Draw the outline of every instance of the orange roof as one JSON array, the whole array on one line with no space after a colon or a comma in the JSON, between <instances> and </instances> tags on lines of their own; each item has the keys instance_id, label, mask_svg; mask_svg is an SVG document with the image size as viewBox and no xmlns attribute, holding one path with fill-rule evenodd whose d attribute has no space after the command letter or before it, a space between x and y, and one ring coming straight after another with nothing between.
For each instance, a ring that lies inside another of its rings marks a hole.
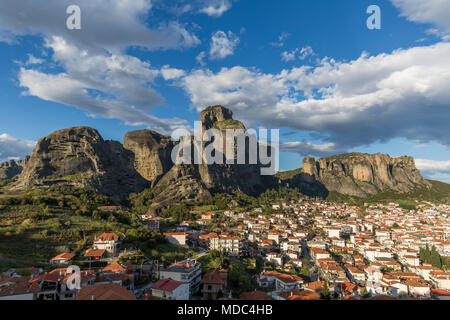
<instances>
[{"instance_id":1,"label":"orange roof","mask_svg":"<svg viewBox=\"0 0 450 320\"><path fill-rule=\"evenodd\" d=\"M98 237L95 238L95 241L99 240L104 241L113 241L111 240L117 241L119 240L119 236L114 233L104 233Z\"/></svg>"},{"instance_id":2,"label":"orange roof","mask_svg":"<svg viewBox=\"0 0 450 320\"><path fill-rule=\"evenodd\" d=\"M287 300L320 300L321 297L320 296L318 293L310 291L305 291L293 290L296 292L291 295L287 297Z\"/></svg>"},{"instance_id":3,"label":"orange roof","mask_svg":"<svg viewBox=\"0 0 450 320\"><path fill-rule=\"evenodd\" d=\"M164 233L164 236L172 236L181 235L185 235L186 237L187 233L183 232L173 232L171 233Z\"/></svg>"},{"instance_id":4,"label":"orange roof","mask_svg":"<svg viewBox=\"0 0 450 320\"><path fill-rule=\"evenodd\" d=\"M125 263L114 262L102 269L102 272L124 273L132 270L132 264L128 262L126 263Z\"/></svg>"},{"instance_id":5,"label":"orange roof","mask_svg":"<svg viewBox=\"0 0 450 320\"><path fill-rule=\"evenodd\" d=\"M58 259L62 259L71 260L74 256L75 258L75 255L71 253L62 253L49 260L52 261Z\"/></svg>"},{"instance_id":6,"label":"orange roof","mask_svg":"<svg viewBox=\"0 0 450 320\"><path fill-rule=\"evenodd\" d=\"M436 295L445 296L450 296L450 292L440 289L431 289L431 293Z\"/></svg>"},{"instance_id":7,"label":"orange roof","mask_svg":"<svg viewBox=\"0 0 450 320\"><path fill-rule=\"evenodd\" d=\"M254 291L252 292L245 292L240 295L240 300L273 300L267 293L260 291Z\"/></svg>"},{"instance_id":8,"label":"orange roof","mask_svg":"<svg viewBox=\"0 0 450 320\"><path fill-rule=\"evenodd\" d=\"M225 285L227 283L227 279L228 273L226 270L211 270L211 271L206 272L201 281L201 283L212 284L221 284Z\"/></svg>"},{"instance_id":9,"label":"orange roof","mask_svg":"<svg viewBox=\"0 0 450 320\"><path fill-rule=\"evenodd\" d=\"M106 250L104 249L91 249L87 250L84 256L87 257L101 257L105 254Z\"/></svg>"},{"instance_id":10,"label":"orange roof","mask_svg":"<svg viewBox=\"0 0 450 320\"><path fill-rule=\"evenodd\" d=\"M134 294L130 291L118 284L99 284L95 285L90 285L85 287L81 289L77 295L76 300L136 300Z\"/></svg>"}]
</instances>

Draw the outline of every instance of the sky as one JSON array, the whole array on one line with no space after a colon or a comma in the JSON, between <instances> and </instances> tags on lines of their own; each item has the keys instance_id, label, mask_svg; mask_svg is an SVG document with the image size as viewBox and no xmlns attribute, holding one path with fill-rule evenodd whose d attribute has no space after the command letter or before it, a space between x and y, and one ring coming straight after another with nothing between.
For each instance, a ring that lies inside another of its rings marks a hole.
<instances>
[{"instance_id":1,"label":"sky","mask_svg":"<svg viewBox=\"0 0 450 320\"><path fill-rule=\"evenodd\" d=\"M38 140L56 130L76 126L92 126L105 138L121 141L127 131L149 128L169 135L177 128L192 128L201 111L208 106L220 104L233 110L235 119L243 121L247 128L280 129L280 170L298 169L304 156L322 157L345 152L385 153L392 156L403 155L414 156L417 166L427 178L450 182L450 6L447 0L297 0L293 1L207 0L55 0L38 1L29 0L0 1L0 161L22 158L31 153ZM66 9L74 4L80 8L80 29L68 29L67 21L73 14ZM369 29L367 23L373 12L366 12L372 4L380 8L380 29Z\"/></svg>"}]
</instances>

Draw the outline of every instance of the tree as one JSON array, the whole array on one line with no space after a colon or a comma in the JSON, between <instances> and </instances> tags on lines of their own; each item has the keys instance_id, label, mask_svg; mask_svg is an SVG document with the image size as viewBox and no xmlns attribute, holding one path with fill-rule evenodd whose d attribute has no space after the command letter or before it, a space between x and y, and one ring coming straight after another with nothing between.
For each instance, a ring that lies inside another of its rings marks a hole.
<instances>
[{"instance_id":1,"label":"tree","mask_svg":"<svg viewBox=\"0 0 450 320\"><path fill-rule=\"evenodd\" d=\"M322 299L328 299L326 300L330 299L330 294L329 289L327 284L325 283L320 292L320 294Z\"/></svg>"},{"instance_id":2,"label":"tree","mask_svg":"<svg viewBox=\"0 0 450 320\"><path fill-rule=\"evenodd\" d=\"M367 288L363 288L365 289L361 292L361 296L365 299L369 298L370 296L370 294L367 290Z\"/></svg>"}]
</instances>

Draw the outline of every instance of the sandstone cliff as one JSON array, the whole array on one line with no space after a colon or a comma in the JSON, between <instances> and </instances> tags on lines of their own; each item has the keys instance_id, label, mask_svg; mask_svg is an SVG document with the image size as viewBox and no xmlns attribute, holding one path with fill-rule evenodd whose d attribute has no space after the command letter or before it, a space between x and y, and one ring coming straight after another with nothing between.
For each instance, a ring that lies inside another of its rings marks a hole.
<instances>
[{"instance_id":1,"label":"sandstone cliff","mask_svg":"<svg viewBox=\"0 0 450 320\"><path fill-rule=\"evenodd\" d=\"M14 161L16 160L11 160L7 162L0 163L0 181L14 178L22 172L23 168L27 163L29 159L28 155L24 160Z\"/></svg>"},{"instance_id":2,"label":"sandstone cliff","mask_svg":"<svg viewBox=\"0 0 450 320\"><path fill-rule=\"evenodd\" d=\"M131 192L140 192L149 184L130 166L132 155L129 151L125 150L119 142L111 141L105 141L96 130L88 127L75 127L57 131L44 138L40 139L23 171L19 176L17 182L12 185L12 189L28 189L34 187L45 187L57 184L70 185L88 188L101 193L109 195L118 200L122 198Z\"/></svg>"},{"instance_id":3,"label":"sandstone cliff","mask_svg":"<svg viewBox=\"0 0 450 320\"><path fill-rule=\"evenodd\" d=\"M170 137L161 135L155 131L147 130L140 130L126 133L124 140L124 148L133 154L133 165L136 170L141 176L152 184L152 186L156 184L160 178L172 168L173 164L171 157L172 148L176 145Z\"/></svg>"},{"instance_id":4,"label":"sandstone cliff","mask_svg":"<svg viewBox=\"0 0 450 320\"><path fill-rule=\"evenodd\" d=\"M318 159L316 162L314 158L304 158L302 172L306 175L309 180L313 179L321 183L330 191L336 191L343 194L361 197L373 195L381 191L391 190L402 193L406 193L414 189L422 187L430 188L431 184L422 177L419 171L416 167L412 157L398 157L392 158L387 155L377 154L372 155L359 153L350 153L326 158Z\"/></svg>"}]
</instances>

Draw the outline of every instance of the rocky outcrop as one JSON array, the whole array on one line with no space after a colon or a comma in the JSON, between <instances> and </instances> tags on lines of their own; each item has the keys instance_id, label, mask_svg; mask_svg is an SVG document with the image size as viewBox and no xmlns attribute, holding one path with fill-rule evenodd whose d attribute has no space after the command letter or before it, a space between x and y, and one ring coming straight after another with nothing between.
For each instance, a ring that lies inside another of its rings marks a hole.
<instances>
[{"instance_id":1,"label":"rocky outcrop","mask_svg":"<svg viewBox=\"0 0 450 320\"><path fill-rule=\"evenodd\" d=\"M124 148L132 153L134 159L133 163L134 167L141 176L152 184L152 186L156 184L162 176L168 172L172 168L173 164L171 157L172 150L175 144L170 137L161 135L155 131L147 130L140 130L126 133L124 140Z\"/></svg>"},{"instance_id":2,"label":"rocky outcrop","mask_svg":"<svg viewBox=\"0 0 450 320\"><path fill-rule=\"evenodd\" d=\"M391 158L390 156L381 154L372 154L353 153L339 155L327 158L323 158L316 161L312 158L304 158L303 163L303 172L307 175L308 179L314 179L320 182L330 191L336 191L343 194L361 197L366 197L382 191L390 190L401 193L406 193L414 189L426 187L430 188L431 184L422 177L419 171L416 167L412 157L399 157Z\"/></svg>"},{"instance_id":3,"label":"rocky outcrop","mask_svg":"<svg viewBox=\"0 0 450 320\"><path fill-rule=\"evenodd\" d=\"M406 193L416 188L430 187L430 183L425 180L415 166L413 157L401 157L391 158L387 155L378 154L374 155L355 153L320 159L304 158L302 170L295 170L295 174L285 179L261 175L262 166L259 157L255 164L249 164L250 145L246 144L244 151L247 164L236 164L237 154L237 144L231 155L233 164L227 162L225 157L227 144L224 138L223 153L214 154L223 159L223 164L206 164L203 157L203 163L195 164L193 159L187 164L173 164L172 159L172 151L180 142L150 130L141 130L129 132L125 135L123 145L116 141L105 141L96 130L88 127L76 127L57 131L39 140L31 156L20 163L12 161L0 165L0 180L17 176L17 180L7 187L16 190L24 190L34 187L46 187L54 185L68 185L84 187L109 196L118 201L123 200L131 193L139 193L146 188L157 187L158 193L152 201L152 208L157 211L172 205L187 202L202 202L212 197L215 193L228 193L239 191L249 194L256 194L269 188L275 188L280 185L297 188L306 195L326 197L330 190L353 196L364 197L388 190ZM255 137L249 135L241 122L233 119L231 111L221 106L208 107L201 114L202 130L216 129L225 134L226 129L238 130L249 139L253 139L257 149L261 148ZM213 141L201 141L200 146L205 149L211 145Z\"/></svg>"},{"instance_id":4,"label":"rocky outcrop","mask_svg":"<svg viewBox=\"0 0 450 320\"><path fill-rule=\"evenodd\" d=\"M261 177L261 166L257 160L257 164L227 164L224 154L226 154L226 130L241 130L240 133L245 133L245 126L239 121L232 119L232 111L221 106L215 106L208 108L201 112L200 119L202 123L202 133L209 129L215 129L222 131L224 139L223 144L223 154L219 155L223 158L223 164L206 164L204 160L201 164L194 164L194 159L192 155L191 164L186 164L174 165L161 179L155 186L164 189L154 201L155 208L159 209L162 206L166 206L171 203L178 203L186 201L203 201L209 198L215 193L231 193L237 191L241 191L248 194L254 194L264 189L267 185L267 178ZM206 148L211 142L203 142L201 147ZM233 149L234 160L237 156L236 153L238 149ZM247 159L249 151L248 145L245 150Z\"/></svg>"},{"instance_id":5,"label":"rocky outcrop","mask_svg":"<svg viewBox=\"0 0 450 320\"><path fill-rule=\"evenodd\" d=\"M21 173L23 169L23 168L27 163L29 159L28 155L24 160L14 161L16 160L11 160L7 162L0 163L0 181L11 179L15 177Z\"/></svg>"},{"instance_id":6,"label":"rocky outcrop","mask_svg":"<svg viewBox=\"0 0 450 320\"><path fill-rule=\"evenodd\" d=\"M12 189L28 189L34 187L46 187L54 185L68 185L88 188L100 193L109 195L118 200L122 199L131 192L141 192L148 184L134 169L131 164L132 155L130 151L124 149L121 143L114 141L105 141L96 130L88 127L74 127L57 131L39 140L28 162L23 171L19 176L18 181L12 185Z\"/></svg>"}]
</instances>

